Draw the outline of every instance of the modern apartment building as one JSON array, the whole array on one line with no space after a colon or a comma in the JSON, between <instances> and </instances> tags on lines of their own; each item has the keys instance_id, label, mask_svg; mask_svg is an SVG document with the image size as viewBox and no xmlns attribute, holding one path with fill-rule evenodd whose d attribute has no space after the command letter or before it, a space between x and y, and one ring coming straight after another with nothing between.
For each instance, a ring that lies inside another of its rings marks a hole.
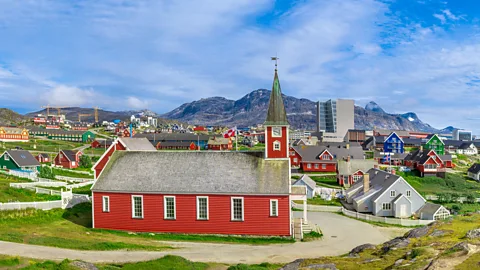
<instances>
[{"instance_id":1,"label":"modern apartment building","mask_svg":"<svg viewBox=\"0 0 480 270\"><path fill-rule=\"evenodd\" d=\"M470 141L472 140L472 133L471 131L456 129L454 130L453 131L453 140Z\"/></svg>"},{"instance_id":2,"label":"modern apartment building","mask_svg":"<svg viewBox=\"0 0 480 270\"><path fill-rule=\"evenodd\" d=\"M339 100L330 100L323 102L317 102L317 132L323 132L323 136L322 141L329 141L333 142L340 141L340 142L344 140L345 136L349 129L354 129L354 100L337 99Z\"/></svg>"}]
</instances>

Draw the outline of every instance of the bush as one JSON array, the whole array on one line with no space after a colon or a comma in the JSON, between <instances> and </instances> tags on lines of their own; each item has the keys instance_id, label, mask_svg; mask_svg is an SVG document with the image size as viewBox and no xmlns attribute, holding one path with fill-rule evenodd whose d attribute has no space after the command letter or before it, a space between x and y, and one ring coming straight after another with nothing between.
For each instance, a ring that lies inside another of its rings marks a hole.
<instances>
[{"instance_id":1,"label":"bush","mask_svg":"<svg viewBox=\"0 0 480 270\"><path fill-rule=\"evenodd\" d=\"M457 212L459 212L461 210L461 206L456 204L455 204L451 206L452 211Z\"/></svg>"},{"instance_id":2,"label":"bush","mask_svg":"<svg viewBox=\"0 0 480 270\"><path fill-rule=\"evenodd\" d=\"M42 178L51 179L55 179L55 173L51 167L46 166L42 166L41 168L40 166L39 177Z\"/></svg>"},{"instance_id":3,"label":"bush","mask_svg":"<svg viewBox=\"0 0 480 270\"><path fill-rule=\"evenodd\" d=\"M80 158L79 165L82 168L91 168L92 166L92 158L91 160L90 156L86 155L82 155Z\"/></svg>"},{"instance_id":4,"label":"bush","mask_svg":"<svg viewBox=\"0 0 480 270\"><path fill-rule=\"evenodd\" d=\"M466 196L467 202L467 203L474 204L472 203L476 203L476 199L475 195L471 194L469 194Z\"/></svg>"}]
</instances>

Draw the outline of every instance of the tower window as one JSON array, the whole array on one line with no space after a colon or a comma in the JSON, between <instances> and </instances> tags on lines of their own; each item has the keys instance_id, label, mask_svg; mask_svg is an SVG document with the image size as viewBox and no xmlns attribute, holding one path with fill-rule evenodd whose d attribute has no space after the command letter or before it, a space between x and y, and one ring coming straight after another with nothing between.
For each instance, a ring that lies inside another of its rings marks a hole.
<instances>
[{"instance_id":1,"label":"tower window","mask_svg":"<svg viewBox=\"0 0 480 270\"><path fill-rule=\"evenodd\" d=\"M273 144L273 150L278 151L280 151L281 150L280 143L279 141L274 141Z\"/></svg>"}]
</instances>

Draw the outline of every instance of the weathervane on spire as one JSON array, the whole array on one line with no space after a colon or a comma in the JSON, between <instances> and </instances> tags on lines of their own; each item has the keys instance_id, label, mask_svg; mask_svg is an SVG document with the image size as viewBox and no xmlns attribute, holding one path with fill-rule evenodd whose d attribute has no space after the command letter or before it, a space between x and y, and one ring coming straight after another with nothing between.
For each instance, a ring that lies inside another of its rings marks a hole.
<instances>
[{"instance_id":1,"label":"weathervane on spire","mask_svg":"<svg viewBox=\"0 0 480 270\"><path fill-rule=\"evenodd\" d=\"M274 61L275 61L275 71L277 71L277 63L279 58L276 56L275 57L271 57L271 60Z\"/></svg>"}]
</instances>

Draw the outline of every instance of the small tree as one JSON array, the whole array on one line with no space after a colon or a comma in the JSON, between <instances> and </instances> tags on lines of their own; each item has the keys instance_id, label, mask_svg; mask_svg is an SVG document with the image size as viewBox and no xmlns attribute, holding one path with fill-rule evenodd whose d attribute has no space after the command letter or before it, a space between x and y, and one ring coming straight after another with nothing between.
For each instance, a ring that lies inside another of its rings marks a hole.
<instances>
[{"instance_id":1,"label":"small tree","mask_svg":"<svg viewBox=\"0 0 480 270\"><path fill-rule=\"evenodd\" d=\"M82 168L91 168L92 166L92 161L90 157L91 156L86 155L82 155L80 158L79 162L79 166Z\"/></svg>"},{"instance_id":2,"label":"small tree","mask_svg":"<svg viewBox=\"0 0 480 270\"><path fill-rule=\"evenodd\" d=\"M469 193L466 197L467 201L467 203L473 204L474 203L476 203L476 199L475 195L474 195L470 193L470 195Z\"/></svg>"},{"instance_id":3,"label":"small tree","mask_svg":"<svg viewBox=\"0 0 480 270\"><path fill-rule=\"evenodd\" d=\"M40 169L39 173L39 177L41 178L50 179L55 179L55 174L52 168L48 166L42 166Z\"/></svg>"}]
</instances>

